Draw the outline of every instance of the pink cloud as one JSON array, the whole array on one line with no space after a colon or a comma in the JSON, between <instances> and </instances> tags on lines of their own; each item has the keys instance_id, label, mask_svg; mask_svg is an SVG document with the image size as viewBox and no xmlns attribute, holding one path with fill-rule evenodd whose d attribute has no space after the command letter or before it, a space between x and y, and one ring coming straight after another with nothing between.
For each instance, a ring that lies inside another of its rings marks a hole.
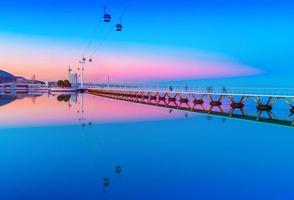
<instances>
[{"instance_id":1,"label":"pink cloud","mask_svg":"<svg viewBox=\"0 0 294 200\"><path fill-rule=\"evenodd\" d=\"M147 53L145 54L127 54L123 53L107 54L100 60L98 59L94 64L90 66L87 75L91 80L95 80L95 76L98 74L110 75L114 81L134 81L157 80L178 80L189 79L212 78L255 75L261 73L261 71L252 67L246 66L230 60L217 57L210 56L208 60L196 54L193 56L185 57L181 55L177 56L161 54L163 55L151 55Z\"/></svg>"},{"instance_id":2,"label":"pink cloud","mask_svg":"<svg viewBox=\"0 0 294 200\"><path fill-rule=\"evenodd\" d=\"M105 82L108 75L110 76L112 81L119 82L145 81L150 80L180 80L189 79L226 77L255 75L262 72L255 68L241 64L236 61L223 56L208 52L198 52L192 49L169 47L165 47L123 44L117 45L113 45L109 44L101 50L93 57L94 63L86 67L85 77L87 82ZM17 42L5 38L0 40L1 44L0 51L0 65L1 69L6 70L17 75L21 75L30 78L34 73L38 79L45 80L55 80L67 78L67 68L70 63L74 69L78 69L78 62L81 56L81 50L73 45L56 43L47 41L35 41L31 39L22 38L18 38Z\"/></svg>"}]
</instances>

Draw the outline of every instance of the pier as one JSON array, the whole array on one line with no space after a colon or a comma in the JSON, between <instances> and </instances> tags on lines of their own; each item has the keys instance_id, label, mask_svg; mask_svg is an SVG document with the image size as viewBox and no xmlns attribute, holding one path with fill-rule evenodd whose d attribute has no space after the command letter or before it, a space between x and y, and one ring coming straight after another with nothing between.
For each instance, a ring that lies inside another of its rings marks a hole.
<instances>
[{"instance_id":1,"label":"pier","mask_svg":"<svg viewBox=\"0 0 294 200\"><path fill-rule=\"evenodd\" d=\"M94 86L88 86L87 92L94 95L126 101L130 102L181 110L190 112L194 112L245 120L283 125L294 127L294 89L284 88L231 88L191 87L183 86L179 87L163 86L152 86L120 85L109 87Z\"/></svg>"}]
</instances>

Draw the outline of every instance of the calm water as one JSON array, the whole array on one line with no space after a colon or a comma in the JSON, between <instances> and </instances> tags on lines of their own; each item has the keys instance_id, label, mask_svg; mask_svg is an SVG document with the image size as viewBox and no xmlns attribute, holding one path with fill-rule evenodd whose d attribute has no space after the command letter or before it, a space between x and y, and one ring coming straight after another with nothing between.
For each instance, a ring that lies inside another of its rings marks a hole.
<instances>
[{"instance_id":1,"label":"calm water","mask_svg":"<svg viewBox=\"0 0 294 200\"><path fill-rule=\"evenodd\" d=\"M294 199L294 128L288 127L222 118L178 111L171 112L167 109L129 103L87 95L81 96L72 95L70 99L66 96L47 95L28 97L0 95L0 199L6 200L13 199L90 199L125 199L129 200L162 199ZM103 186L102 178L109 178L110 182L109 186ZM120 167L121 171L115 170L116 166Z\"/></svg>"}]
</instances>

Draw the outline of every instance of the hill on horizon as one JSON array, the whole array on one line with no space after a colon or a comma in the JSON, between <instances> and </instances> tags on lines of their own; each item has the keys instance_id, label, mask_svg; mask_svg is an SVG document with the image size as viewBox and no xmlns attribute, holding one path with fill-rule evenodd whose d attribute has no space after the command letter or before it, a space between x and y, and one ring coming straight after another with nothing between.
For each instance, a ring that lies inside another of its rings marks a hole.
<instances>
[{"instance_id":1,"label":"hill on horizon","mask_svg":"<svg viewBox=\"0 0 294 200\"><path fill-rule=\"evenodd\" d=\"M18 78L13 75L5 71L1 70L0 71L0 83L10 82L18 80L16 79Z\"/></svg>"}]
</instances>

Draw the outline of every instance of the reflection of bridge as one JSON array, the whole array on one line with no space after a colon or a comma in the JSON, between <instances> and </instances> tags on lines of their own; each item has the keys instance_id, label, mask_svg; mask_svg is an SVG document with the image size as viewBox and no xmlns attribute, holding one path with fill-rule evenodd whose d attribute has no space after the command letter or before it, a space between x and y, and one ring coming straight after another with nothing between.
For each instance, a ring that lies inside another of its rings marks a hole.
<instances>
[{"instance_id":1,"label":"reflection of bridge","mask_svg":"<svg viewBox=\"0 0 294 200\"><path fill-rule=\"evenodd\" d=\"M289 126L294 126L294 89L290 89L246 88L188 88L187 86L183 87L150 87L128 86L120 86L118 87L99 87L88 89L88 92L95 95L127 101L144 104L188 111L209 114L225 117L227 117L277 124Z\"/></svg>"},{"instance_id":2,"label":"reflection of bridge","mask_svg":"<svg viewBox=\"0 0 294 200\"><path fill-rule=\"evenodd\" d=\"M0 91L0 107L5 105L9 104L18 99L22 99L30 97L31 98L34 103L36 99L36 98L42 95L40 94L13 94L1 93Z\"/></svg>"}]
</instances>

